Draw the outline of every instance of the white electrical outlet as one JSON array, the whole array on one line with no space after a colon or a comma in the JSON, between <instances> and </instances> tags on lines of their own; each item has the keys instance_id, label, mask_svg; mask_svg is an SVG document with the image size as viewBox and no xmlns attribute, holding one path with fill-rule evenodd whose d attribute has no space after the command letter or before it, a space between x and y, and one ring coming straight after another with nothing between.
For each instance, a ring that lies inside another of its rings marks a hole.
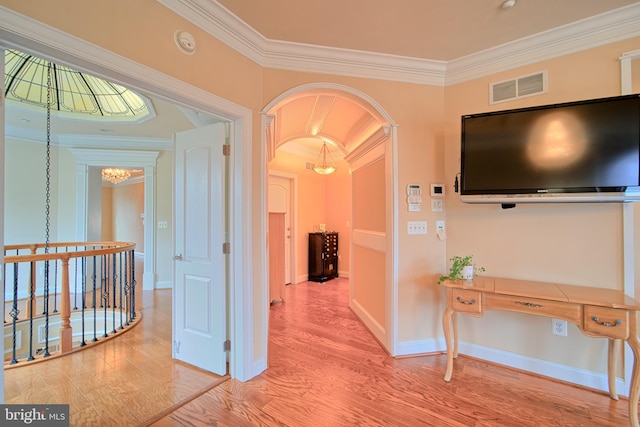
<instances>
[{"instance_id":1,"label":"white electrical outlet","mask_svg":"<svg viewBox=\"0 0 640 427\"><path fill-rule=\"evenodd\" d=\"M554 335L563 336L567 336L567 328L568 328L566 320L554 319L552 319L552 331Z\"/></svg>"}]
</instances>

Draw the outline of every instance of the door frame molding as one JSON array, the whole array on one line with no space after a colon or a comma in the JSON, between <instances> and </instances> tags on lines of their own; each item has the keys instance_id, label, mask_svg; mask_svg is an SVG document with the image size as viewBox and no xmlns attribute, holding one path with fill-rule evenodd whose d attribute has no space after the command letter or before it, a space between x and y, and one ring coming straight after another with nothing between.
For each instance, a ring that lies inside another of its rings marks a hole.
<instances>
[{"instance_id":1,"label":"door frame molding","mask_svg":"<svg viewBox=\"0 0 640 427\"><path fill-rule=\"evenodd\" d=\"M68 149L77 158L76 175L76 241L86 241L88 237L88 196L91 190L91 184L89 180L89 166L101 167L110 166L128 168L142 167L144 171L144 255L143 290L153 290L156 286L156 257L155 220L155 174L156 162L159 151L142 151L74 148Z\"/></svg>"},{"instance_id":2,"label":"door frame molding","mask_svg":"<svg viewBox=\"0 0 640 427\"><path fill-rule=\"evenodd\" d=\"M298 175L276 170L268 170L267 185L269 184L268 177L276 177L290 180L291 186L291 191L289 203L291 212L290 213L291 217L290 221L291 225L290 235L292 244L290 244L290 279L292 279L292 284L298 283L297 270L297 253L296 248L298 235L296 229L298 218L298 203L297 199Z\"/></svg>"},{"instance_id":3,"label":"door frame molding","mask_svg":"<svg viewBox=\"0 0 640 427\"><path fill-rule=\"evenodd\" d=\"M252 219L252 192L246 190L252 188L252 111L247 108L131 60L7 8L0 6L0 50L5 47L24 50L91 73L139 91L151 93L177 104L229 121L232 125L230 142L233 148L229 171L230 183L230 240L231 246L229 280L229 337L233 342L229 356L230 362L229 373L234 378L245 381L257 375L266 369L266 342L254 349L254 299L253 272L254 266L252 241L254 227L258 227L259 235L264 235L266 227L263 223L254 226ZM0 136L0 147L4 146L4 131ZM0 173L4 173L4 163L0 162ZM0 107L0 113L4 113L4 103ZM4 207L4 198L0 202L0 208ZM4 350L4 344L0 344L0 350ZM0 372L0 381L5 377ZM258 173L264 173L263 166Z\"/></svg>"}]
</instances>

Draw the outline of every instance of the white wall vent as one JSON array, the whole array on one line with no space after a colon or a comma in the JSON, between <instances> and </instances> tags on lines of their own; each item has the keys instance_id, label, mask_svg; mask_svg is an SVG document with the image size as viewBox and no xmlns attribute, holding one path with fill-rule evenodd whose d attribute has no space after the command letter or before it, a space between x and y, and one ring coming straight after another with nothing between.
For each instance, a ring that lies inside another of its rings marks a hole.
<instances>
[{"instance_id":1,"label":"white wall vent","mask_svg":"<svg viewBox=\"0 0 640 427\"><path fill-rule=\"evenodd\" d=\"M515 78L513 79L490 84L490 104L498 103L525 97L542 94L547 92L547 70Z\"/></svg>"},{"instance_id":2,"label":"white wall vent","mask_svg":"<svg viewBox=\"0 0 640 427\"><path fill-rule=\"evenodd\" d=\"M308 170L313 171L314 169L315 164L312 162L305 162L305 169Z\"/></svg>"}]
</instances>

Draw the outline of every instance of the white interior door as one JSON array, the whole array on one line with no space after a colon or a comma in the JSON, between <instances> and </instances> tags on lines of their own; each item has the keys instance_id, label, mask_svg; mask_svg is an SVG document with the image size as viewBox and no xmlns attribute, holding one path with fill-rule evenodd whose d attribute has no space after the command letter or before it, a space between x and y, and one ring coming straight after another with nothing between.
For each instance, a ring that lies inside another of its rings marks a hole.
<instances>
[{"instance_id":1,"label":"white interior door","mask_svg":"<svg viewBox=\"0 0 640 427\"><path fill-rule=\"evenodd\" d=\"M276 212L285 213L285 284L293 283L291 265L292 260L291 251L291 238L292 232L291 209L291 180L287 178L276 176L269 176L268 207L268 212Z\"/></svg>"},{"instance_id":2,"label":"white interior door","mask_svg":"<svg viewBox=\"0 0 640 427\"><path fill-rule=\"evenodd\" d=\"M225 124L215 124L175 134L175 205L174 306L173 326L174 330L173 357L219 375L226 375L226 354L224 348L226 337L226 288L227 278L223 248L225 236L225 161L222 150L225 139Z\"/></svg>"}]
</instances>

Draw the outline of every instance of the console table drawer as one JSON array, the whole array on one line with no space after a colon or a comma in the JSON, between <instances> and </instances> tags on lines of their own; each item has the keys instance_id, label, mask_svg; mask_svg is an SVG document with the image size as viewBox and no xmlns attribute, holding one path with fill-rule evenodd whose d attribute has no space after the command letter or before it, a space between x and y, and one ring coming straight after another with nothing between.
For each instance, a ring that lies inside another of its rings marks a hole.
<instances>
[{"instance_id":1,"label":"console table drawer","mask_svg":"<svg viewBox=\"0 0 640 427\"><path fill-rule=\"evenodd\" d=\"M533 314L569 320L574 323L579 323L581 316L581 308L579 304L548 300L516 296L512 295L490 294L485 294L485 309L491 309L502 310Z\"/></svg>"},{"instance_id":2,"label":"console table drawer","mask_svg":"<svg viewBox=\"0 0 640 427\"><path fill-rule=\"evenodd\" d=\"M482 296L481 292L477 291L461 289L451 289L452 303L452 309L458 312L473 313L479 314L482 313Z\"/></svg>"},{"instance_id":3,"label":"console table drawer","mask_svg":"<svg viewBox=\"0 0 640 427\"><path fill-rule=\"evenodd\" d=\"M629 312L628 310L605 307L585 305L584 314L584 331L590 333L617 339L627 339L629 335Z\"/></svg>"}]
</instances>

